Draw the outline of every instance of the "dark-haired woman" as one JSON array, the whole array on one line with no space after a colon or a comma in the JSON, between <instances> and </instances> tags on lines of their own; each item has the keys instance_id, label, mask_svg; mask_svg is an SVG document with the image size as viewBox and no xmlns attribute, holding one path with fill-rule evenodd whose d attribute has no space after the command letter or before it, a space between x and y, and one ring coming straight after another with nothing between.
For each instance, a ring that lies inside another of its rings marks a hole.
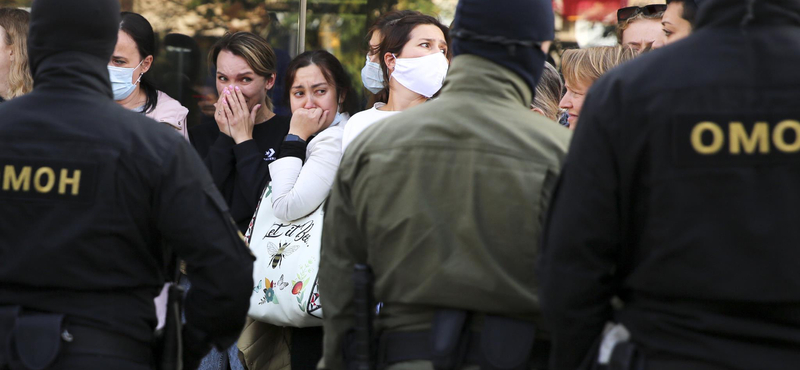
<instances>
[{"instance_id":1,"label":"dark-haired woman","mask_svg":"<svg viewBox=\"0 0 800 370\"><path fill-rule=\"evenodd\" d=\"M388 98L388 94L382 70L379 61L379 48L384 36L389 28L400 19L406 16L413 15L423 15L420 12L411 10L399 10L389 12L382 15L377 19L367 33L368 47L368 51L365 64L361 71L362 83L367 90L374 94L374 102L379 102L386 103Z\"/></svg>"},{"instance_id":2,"label":"dark-haired woman","mask_svg":"<svg viewBox=\"0 0 800 370\"><path fill-rule=\"evenodd\" d=\"M340 62L331 54L326 51L320 50L306 52L299 55L290 63L287 72L286 94L293 114L290 123L289 133L283 143L277 160L269 165L272 178L273 192L273 211L276 217L288 221L300 218L307 215L316 209L328 195L342 155L341 141L345 126L351 114L355 113L355 101L349 77Z\"/></svg>"},{"instance_id":3,"label":"dark-haired woman","mask_svg":"<svg viewBox=\"0 0 800 370\"><path fill-rule=\"evenodd\" d=\"M155 51L155 36L151 25L145 18L138 14L130 12L122 12L119 32L116 46L108 66L109 77L111 81L114 98L117 103L128 109L143 113L148 117L157 121L169 124L180 135L189 140L186 124L186 118L188 110L166 94L157 90L145 75L152 65ZM155 300L158 321L157 328L162 328L165 322L166 306L166 285L161 293Z\"/></svg>"},{"instance_id":4,"label":"dark-haired woman","mask_svg":"<svg viewBox=\"0 0 800 370\"><path fill-rule=\"evenodd\" d=\"M434 17L419 14L403 16L387 28L379 47L378 54L384 79L387 83L389 90L387 104L376 103L373 108L354 115L346 127L342 142L343 150L365 129L380 120L422 103L434 96L441 88L448 69L451 53L448 48L449 40L449 30Z\"/></svg>"},{"instance_id":5,"label":"dark-haired woman","mask_svg":"<svg viewBox=\"0 0 800 370\"><path fill-rule=\"evenodd\" d=\"M285 92L293 114L291 120L289 132L281 146L277 160L268 165L272 179L273 198L272 209L275 216L280 219L291 221L308 215L320 206L329 193L342 156L341 139L349 116L355 112L357 101L348 75L337 58L325 50L303 52L292 60L287 70ZM281 328L249 319L246 328L239 340L239 345L247 364L254 364L252 368L264 368L259 364L268 363L273 364L280 363L289 364L292 370L315 369L318 361L322 356L322 327L300 328Z\"/></svg>"},{"instance_id":6,"label":"dark-haired woman","mask_svg":"<svg viewBox=\"0 0 800 370\"><path fill-rule=\"evenodd\" d=\"M151 25L145 18L138 14L124 11L121 15L121 21L117 44L108 66L109 73L115 100L121 105L128 109L144 113L148 117L160 122L167 123L187 140L189 139L186 123L188 109L184 107L177 101L157 89L146 74L152 66L155 53L155 36Z\"/></svg>"}]
</instances>

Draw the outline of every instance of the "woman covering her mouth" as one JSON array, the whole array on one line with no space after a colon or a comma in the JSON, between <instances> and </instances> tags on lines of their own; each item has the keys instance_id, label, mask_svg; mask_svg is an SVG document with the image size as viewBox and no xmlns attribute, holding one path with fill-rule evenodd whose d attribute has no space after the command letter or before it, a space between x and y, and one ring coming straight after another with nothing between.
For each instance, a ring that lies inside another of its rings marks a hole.
<instances>
[{"instance_id":1,"label":"woman covering her mouth","mask_svg":"<svg viewBox=\"0 0 800 370\"><path fill-rule=\"evenodd\" d=\"M248 32L226 33L210 50L208 60L215 69L216 87L219 97L215 104L214 123L201 124L190 131L192 142L208 168L216 185L229 207L231 215L242 234L246 231L264 187L271 179L269 164L276 160L281 144L289 129L289 118L274 114L268 93L276 82L277 59L276 55L265 39ZM240 367L236 344L222 351L213 348L205 358L201 370L235 369Z\"/></svg>"},{"instance_id":2,"label":"woman covering her mouth","mask_svg":"<svg viewBox=\"0 0 800 370\"><path fill-rule=\"evenodd\" d=\"M215 124L204 124L192 129L191 134L192 142L208 167L216 184L229 206L231 214L241 231L245 231L254 212L259 198L265 186L270 180L269 164L278 158L277 153L289 129L289 118L274 114L268 93L276 82L277 57L264 38L248 32L239 32L225 35L211 48L208 59L216 69L216 89L220 96L215 106Z\"/></svg>"}]
</instances>

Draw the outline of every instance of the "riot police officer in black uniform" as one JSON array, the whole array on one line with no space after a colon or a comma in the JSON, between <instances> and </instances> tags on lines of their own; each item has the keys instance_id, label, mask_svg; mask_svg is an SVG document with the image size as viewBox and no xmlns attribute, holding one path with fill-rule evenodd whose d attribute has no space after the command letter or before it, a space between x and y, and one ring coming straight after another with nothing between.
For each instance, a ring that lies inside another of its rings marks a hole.
<instances>
[{"instance_id":1,"label":"riot police officer in black uniform","mask_svg":"<svg viewBox=\"0 0 800 370\"><path fill-rule=\"evenodd\" d=\"M611 368L678 369L796 369L800 363L800 226L800 104L800 2L784 0L714 0L701 2L692 36L645 55L614 70L595 83L588 94L554 200L544 242L542 307L553 334L552 370L561 370L602 364ZM600 336L607 322L615 323L604 336ZM610 304L616 295L621 305Z\"/></svg>"},{"instance_id":2,"label":"riot police officer in black uniform","mask_svg":"<svg viewBox=\"0 0 800 370\"><path fill-rule=\"evenodd\" d=\"M36 88L31 94L0 105L0 271L0 369L149 369L153 367L151 344L156 320L153 298L158 294L165 278L163 241L187 264L193 287L186 298L185 368L192 368L212 345L224 348L234 341L243 325L250 295L253 258L231 220L225 204L201 160L183 138L168 127L120 107L113 101L107 66L115 46L119 25L119 2L115 0L36 0L33 4L28 50Z\"/></svg>"}]
</instances>

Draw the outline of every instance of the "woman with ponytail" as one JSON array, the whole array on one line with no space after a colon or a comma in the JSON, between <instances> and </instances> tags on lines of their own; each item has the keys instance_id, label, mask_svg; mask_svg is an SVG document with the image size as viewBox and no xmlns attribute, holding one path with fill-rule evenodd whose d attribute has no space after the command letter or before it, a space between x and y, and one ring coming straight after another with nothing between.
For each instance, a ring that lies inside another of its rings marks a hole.
<instances>
[{"instance_id":1,"label":"woman with ponytail","mask_svg":"<svg viewBox=\"0 0 800 370\"><path fill-rule=\"evenodd\" d=\"M155 35L149 22L141 15L130 12L122 12L117 44L108 66L109 74L115 101L124 107L142 113L156 121L168 124L187 140L189 139L186 123L188 109L184 107L177 101L157 89L147 73L152 67L156 50L155 45Z\"/></svg>"}]
</instances>

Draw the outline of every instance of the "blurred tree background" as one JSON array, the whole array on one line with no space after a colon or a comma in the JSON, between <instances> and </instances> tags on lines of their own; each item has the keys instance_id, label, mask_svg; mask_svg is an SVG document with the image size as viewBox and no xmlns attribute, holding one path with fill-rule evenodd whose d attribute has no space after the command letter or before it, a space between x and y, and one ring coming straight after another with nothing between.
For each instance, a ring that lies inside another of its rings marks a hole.
<instances>
[{"instance_id":1,"label":"blurred tree background","mask_svg":"<svg viewBox=\"0 0 800 370\"><path fill-rule=\"evenodd\" d=\"M163 90L169 94L184 96L180 100L190 109L195 110L198 103L202 104L203 96L215 93L206 55L213 42L227 32L244 31L253 32L266 38L279 56L279 68L285 69L288 62L298 52L300 0L120 0L122 10L142 14L152 25L159 41L159 51L155 62L154 73ZM454 14L457 0L307 0L307 11L304 50L324 49L332 53L340 60L351 77L355 90L359 92L363 102L366 93L361 84L360 70L364 65L367 48L366 32L379 15L392 10L414 9L437 17L446 25L450 25ZM32 0L0 0L0 6L30 7ZM282 89L273 90L273 99L282 105L280 113L288 114L288 109L278 96ZM176 37L164 38L169 34L183 34L191 38L186 45L186 39L176 44ZM183 94L178 90L186 88L191 85L192 92ZM172 86L182 78L175 79L175 75L182 76L185 83Z\"/></svg>"}]
</instances>

